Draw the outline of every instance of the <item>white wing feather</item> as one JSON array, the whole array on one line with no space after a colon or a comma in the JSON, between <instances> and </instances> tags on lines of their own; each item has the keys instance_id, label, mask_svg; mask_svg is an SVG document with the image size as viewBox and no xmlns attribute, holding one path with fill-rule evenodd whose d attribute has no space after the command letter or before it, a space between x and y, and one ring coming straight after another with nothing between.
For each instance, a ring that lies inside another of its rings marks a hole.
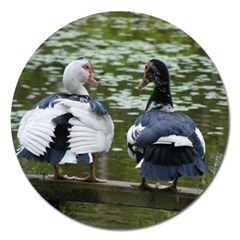
<instances>
[{"instance_id":1,"label":"white wing feather","mask_svg":"<svg viewBox=\"0 0 240 240\"><path fill-rule=\"evenodd\" d=\"M18 137L21 145L37 156L39 156L45 153L51 142L53 142L52 137L54 137L55 124L51 121L55 118L66 113L70 113L74 116L68 121L72 126L69 130L69 139L70 149L73 154L87 153L108 151L111 145L113 138L114 127L110 116L108 115L101 116L92 111L90 104L74 101L67 99L63 99L53 106L45 109L36 108L27 112L20 122L18 133Z\"/></svg>"},{"instance_id":2,"label":"white wing feather","mask_svg":"<svg viewBox=\"0 0 240 240\"><path fill-rule=\"evenodd\" d=\"M60 103L67 107L68 112L75 116L68 121L73 126L69 130L69 141L71 151L75 152L78 154L90 152L98 152L109 151L113 138L113 134L114 128L112 120L110 116L106 114L102 116L97 114L98 113L93 112L89 104L83 104L79 102L68 100L64 100Z\"/></svg>"},{"instance_id":3,"label":"white wing feather","mask_svg":"<svg viewBox=\"0 0 240 240\"><path fill-rule=\"evenodd\" d=\"M135 144L138 136L139 136L142 130L144 130L145 127L142 126L141 123L137 125L132 125L128 131L127 136L127 142L131 144Z\"/></svg>"},{"instance_id":4,"label":"white wing feather","mask_svg":"<svg viewBox=\"0 0 240 240\"><path fill-rule=\"evenodd\" d=\"M27 112L22 119L19 124L18 137L21 145L31 152L37 156L39 156L45 153L47 148L52 141L52 137L54 137L54 132L55 126L52 119L64 113L64 108L61 106L51 108L51 107L43 109L36 108Z\"/></svg>"},{"instance_id":5,"label":"white wing feather","mask_svg":"<svg viewBox=\"0 0 240 240\"><path fill-rule=\"evenodd\" d=\"M193 147L193 146L192 142L187 138L189 137L184 136L170 135L169 136L161 137L155 142L152 144L170 144L174 143L175 148L176 147L180 147L185 146Z\"/></svg>"},{"instance_id":6,"label":"white wing feather","mask_svg":"<svg viewBox=\"0 0 240 240\"><path fill-rule=\"evenodd\" d=\"M203 152L205 156L206 151L206 147L205 142L203 136L201 132L197 127L195 131L200 140L200 143L201 141L203 148Z\"/></svg>"}]
</instances>

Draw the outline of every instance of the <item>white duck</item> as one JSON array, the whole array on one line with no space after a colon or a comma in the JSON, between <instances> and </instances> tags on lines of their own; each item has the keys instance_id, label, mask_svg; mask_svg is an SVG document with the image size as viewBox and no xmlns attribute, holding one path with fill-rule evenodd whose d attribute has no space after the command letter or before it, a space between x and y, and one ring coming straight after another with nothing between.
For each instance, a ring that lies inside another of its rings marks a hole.
<instances>
[{"instance_id":1,"label":"white duck","mask_svg":"<svg viewBox=\"0 0 240 240\"><path fill-rule=\"evenodd\" d=\"M95 158L94 153L99 152L105 152L109 151L114 135L114 126L111 117L101 103L90 97L86 89L83 84L87 82L92 85L97 86L98 82L93 78L93 74L90 65L86 59L78 58L70 63L65 69L63 76L63 83L68 93L57 93L46 97L36 104L31 110L27 111L20 122L18 132L18 138L21 146L17 152L17 157L22 158L33 159L42 162L48 162L53 164L54 170L54 174L50 176L57 179L71 179L94 182L106 182L106 180L96 178L95 173ZM90 172L88 177L83 178L63 176L58 169L57 164L71 163L76 164L80 162L85 162L90 163Z\"/></svg>"}]
</instances>

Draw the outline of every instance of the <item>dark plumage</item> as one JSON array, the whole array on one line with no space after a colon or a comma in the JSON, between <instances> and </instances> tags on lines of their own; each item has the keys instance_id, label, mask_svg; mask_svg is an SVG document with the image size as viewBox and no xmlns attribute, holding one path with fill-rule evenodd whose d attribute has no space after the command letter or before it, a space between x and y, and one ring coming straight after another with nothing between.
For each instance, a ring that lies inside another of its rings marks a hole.
<instances>
[{"instance_id":1,"label":"dark plumage","mask_svg":"<svg viewBox=\"0 0 240 240\"><path fill-rule=\"evenodd\" d=\"M146 187L146 179L157 180L174 181L173 188L176 188L177 179L182 176L189 176L193 177L207 172L208 168L203 161L205 153L205 144L201 133L191 118L181 113L174 111L173 106L170 89L169 76L167 68L163 62L154 58L146 64L143 81L140 83L139 88L142 88L150 82L154 83L155 87L146 107L145 112L137 118L134 124L129 128L127 136L128 148L129 156L134 159L138 163L137 167L140 167L140 174L143 179L141 186Z\"/></svg>"}]
</instances>

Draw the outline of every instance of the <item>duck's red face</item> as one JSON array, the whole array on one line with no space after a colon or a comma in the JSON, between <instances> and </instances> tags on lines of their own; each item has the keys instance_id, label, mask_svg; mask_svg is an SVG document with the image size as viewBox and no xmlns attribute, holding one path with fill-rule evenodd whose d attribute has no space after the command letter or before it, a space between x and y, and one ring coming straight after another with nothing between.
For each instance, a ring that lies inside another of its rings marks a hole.
<instances>
[{"instance_id":1,"label":"duck's red face","mask_svg":"<svg viewBox=\"0 0 240 240\"><path fill-rule=\"evenodd\" d=\"M83 65L82 68L87 72L88 72L89 75L87 81L90 85L95 86L99 85L98 84L98 82L94 79L92 70L89 64L87 63Z\"/></svg>"},{"instance_id":2,"label":"duck's red face","mask_svg":"<svg viewBox=\"0 0 240 240\"><path fill-rule=\"evenodd\" d=\"M148 72L151 67L151 64L149 63L148 62L145 66L144 74L143 79L139 85L138 86L139 89L141 89L145 87L150 81L148 78Z\"/></svg>"}]
</instances>

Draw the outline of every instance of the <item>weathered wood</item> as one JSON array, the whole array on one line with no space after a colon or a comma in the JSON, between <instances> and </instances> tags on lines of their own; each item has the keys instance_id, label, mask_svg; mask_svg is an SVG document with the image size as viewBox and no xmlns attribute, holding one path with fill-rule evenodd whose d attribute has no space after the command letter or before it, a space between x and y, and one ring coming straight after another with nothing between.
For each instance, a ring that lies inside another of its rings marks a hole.
<instances>
[{"instance_id":1,"label":"weathered wood","mask_svg":"<svg viewBox=\"0 0 240 240\"><path fill-rule=\"evenodd\" d=\"M125 182L109 180L107 183L90 183L68 180L58 180L50 179L41 175L27 175L30 182L43 198L50 202L67 201L84 202L93 203L110 204L151 208L161 209L173 211L179 211L191 204L204 190L198 189L178 187L178 192L153 190L143 190L132 187L130 182Z\"/></svg>"}]
</instances>

